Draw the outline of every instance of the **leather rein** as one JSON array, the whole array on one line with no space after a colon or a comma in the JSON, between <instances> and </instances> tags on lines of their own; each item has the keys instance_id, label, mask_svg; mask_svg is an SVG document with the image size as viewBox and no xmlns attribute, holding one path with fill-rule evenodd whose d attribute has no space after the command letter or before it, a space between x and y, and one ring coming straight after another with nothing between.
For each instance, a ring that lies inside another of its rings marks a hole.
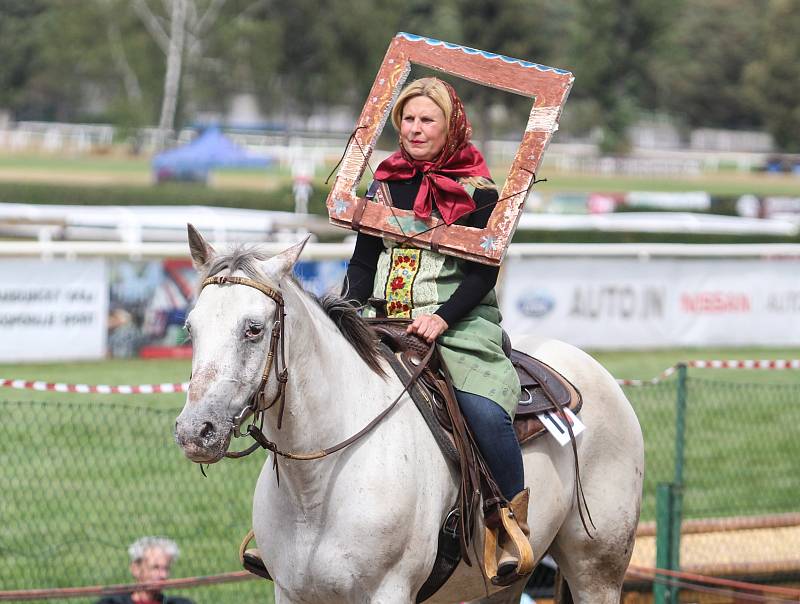
<instances>
[{"instance_id":1,"label":"leather rein","mask_svg":"<svg viewBox=\"0 0 800 604\"><path fill-rule=\"evenodd\" d=\"M261 447L275 453L273 465L277 472L277 456L295 460L313 460L325 457L346 447L359 439L370 431L388 415L423 372L436 347L432 345L411 376L404 388L391 404L357 433L343 441L331 447L308 453L295 453L280 450L274 442L266 438L262 431L265 411L278 404L278 413L277 428L281 428L285 402L285 393L288 380L288 368L285 361L284 333L285 323L285 306L282 294L269 286L247 278L231 276L213 276L203 280L200 290L209 285L244 285L259 290L274 301L277 305L266 363L259 386L249 400L247 405L233 418L234 426L233 430L236 437L241 437L241 424L248 416L253 415L253 422L249 424L245 433L253 438L256 442L248 448L242 451L224 453L227 458L242 458ZM277 394L270 403L266 404L265 390L273 365L279 385Z\"/></svg>"}]
</instances>

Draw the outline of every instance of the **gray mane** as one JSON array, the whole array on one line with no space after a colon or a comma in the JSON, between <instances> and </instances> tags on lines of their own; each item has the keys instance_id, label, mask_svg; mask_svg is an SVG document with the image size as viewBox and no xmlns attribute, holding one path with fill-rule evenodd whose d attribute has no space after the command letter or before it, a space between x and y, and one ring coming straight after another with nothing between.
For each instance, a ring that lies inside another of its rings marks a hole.
<instances>
[{"instance_id":1,"label":"gray mane","mask_svg":"<svg viewBox=\"0 0 800 604\"><path fill-rule=\"evenodd\" d=\"M344 298L331 294L326 294L319 298L313 294L304 290L301 284L292 275L290 278L300 291L318 303L328 318L334 323L341 334L370 368L380 375L386 375L381 363L381 355L377 346L378 341L373 331L358 313L358 309ZM270 256L257 248L238 246L229 253L216 256L203 269L199 282L202 283L207 277L219 274L226 270L230 273L242 271L250 278L263 283L264 276L259 267L259 263L268 260Z\"/></svg>"},{"instance_id":2,"label":"gray mane","mask_svg":"<svg viewBox=\"0 0 800 604\"><path fill-rule=\"evenodd\" d=\"M238 246L229 253L217 255L207 264L203 268L199 281L200 285L208 277L219 274L226 270L231 274L237 271L241 270L250 278L263 282L264 276L259 267L259 263L268 260L270 256L255 247Z\"/></svg>"}]
</instances>

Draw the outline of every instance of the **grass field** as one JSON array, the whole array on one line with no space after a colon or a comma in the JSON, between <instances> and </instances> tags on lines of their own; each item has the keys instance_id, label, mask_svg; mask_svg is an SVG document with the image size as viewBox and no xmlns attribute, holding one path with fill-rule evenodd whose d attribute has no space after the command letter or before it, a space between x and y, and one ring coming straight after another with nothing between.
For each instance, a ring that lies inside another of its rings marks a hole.
<instances>
[{"instance_id":1,"label":"grass field","mask_svg":"<svg viewBox=\"0 0 800 604\"><path fill-rule=\"evenodd\" d=\"M686 177L658 177L601 175L549 172L545 166L540 177L547 178L547 182L536 185L536 190L544 194L563 191L584 192L623 192L632 190L673 192L688 191L704 191L712 195L737 197L743 194L797 196L800 192L800 179L796 175L784 174L744 173L718 172Z\"/></svg>"},{"instance_id":2,"label":"grass field","mask_svg":"<svg viewBox=\"0 0 800 604\"><path fill-rule=\"evenodd\" d=\"M548 180L536 185L536 190L544 195L560 192L622 192L632 190L661 191L705 191L713 195L738 196L747 193L761 195L800 195L800 180L796 175L784 174L746 173L723 171L684 177L655 177L582 174L557 171L547 166L546 158L538 176ZM31 182L59 184L116 185L148 185L152 179L149 158L142 156L132 157L121 154L64 157L44 154L12 154L0 152L0 182ZM219 170L212 174L211 186L219 189L269 190L285 185L291 181L290 170L275 165L263 171L241 170ZM508 165L499 164L491 167L497 181L502 183ZM319 188L333 164L320 168L317 175Z\"/></svg>"},{"instance_id":3,"label":"grass field","mask_svg":"<svg viewBox=\"0 0 800 604\"><path fill-rule=\"evenodd\" d=\"M184 395L81 395L0 389L0 456L4 530L0 539L0 584L8 589L117 583L128 581L124 546L142 534L168 534L180 542L184 552L175 569L175 576L192 576L237 570L236 546L249 525L251 491L264 456L261 452L244 460L227 460L209 469L207 479L183 457L171 438L172 423L183 402ZM687 423L685 511L689 518L791 511L796 508L796 494L800 486L794 465L800 454L797 426L800 422L800 376L798 372L690 371ZM0 365L0 377L109 385L184 382L190 373L188 361L109 360L97 362ZM676 381L674 377L655 386L626 388L645 434L647 467L642 519L653 520L655 484L673 478ZM736 350L723 350L596 353L597 357L618 377L649 378L679 360L694 358L799 358L800 350ZM185 591L197 601L236 602L261 600L265 587L257 581Z\"/></svg>"},{"instance_id":4,"label":"grass field","mask_svg":"<svg viewBox=\"0 0 800 604\"><path fill-rule=\"evenodd\" d=\"M0 182L31 183L47 183L55 185L91 185L95 186L122 185L146 186L152 184L152 172L149 158L117 155L103 156L79 156L69 157L34 154L12 155L0 153ZM215 188L265 191L272 190L291 182L291 175L288 170L276 165L264 170L230 169L214 171L211 176L211 186Z\"/></svg>"}]
</instances>

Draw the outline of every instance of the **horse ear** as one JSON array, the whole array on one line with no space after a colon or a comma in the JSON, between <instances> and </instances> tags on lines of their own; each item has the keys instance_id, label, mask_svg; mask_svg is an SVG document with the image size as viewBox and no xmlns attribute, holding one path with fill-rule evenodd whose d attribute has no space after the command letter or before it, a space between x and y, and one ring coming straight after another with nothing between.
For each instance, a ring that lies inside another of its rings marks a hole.
<instances>
[{"instance_id":1,"label":"horse ear","mask_svg":"<svg viewBox=\"0 0 800 604\"><path fill-rule=\"evenodd\" d=\"M310 233L303 240L266 261L262 266L262 269L266 275L277 281L291 272L295 264L298 260L303 250L311 235Z\"/></svg>"},{"instance_id":2,"label":"horse ear","mask_svg":"<svg viewBox=\"0 0 800 604\"><path fill-rule=\"evenodd\" d=\"M207 243L198 230L191 224L187 222L188 237L190 252L195 268L199 270L214 256L216 252L211 245Z\"/></svg>"}]
</instances>

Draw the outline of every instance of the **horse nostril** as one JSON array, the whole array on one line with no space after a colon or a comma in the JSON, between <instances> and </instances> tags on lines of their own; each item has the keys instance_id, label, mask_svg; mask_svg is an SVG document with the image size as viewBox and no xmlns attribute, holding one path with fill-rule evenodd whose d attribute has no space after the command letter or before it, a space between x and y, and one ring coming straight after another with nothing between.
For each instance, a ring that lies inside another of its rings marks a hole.
<instances>
[{"instance_id":1,"label":"horse nostril","mask_svg":"<svg viewBox=\"0 0 800 604\"><path fill-rule=\"evenodd\" d=\"M209 422L204 422L202 427L200 431L200 438L204 438L213 433L214 429L213 424Z\"/></svg>"}]
</instances>

